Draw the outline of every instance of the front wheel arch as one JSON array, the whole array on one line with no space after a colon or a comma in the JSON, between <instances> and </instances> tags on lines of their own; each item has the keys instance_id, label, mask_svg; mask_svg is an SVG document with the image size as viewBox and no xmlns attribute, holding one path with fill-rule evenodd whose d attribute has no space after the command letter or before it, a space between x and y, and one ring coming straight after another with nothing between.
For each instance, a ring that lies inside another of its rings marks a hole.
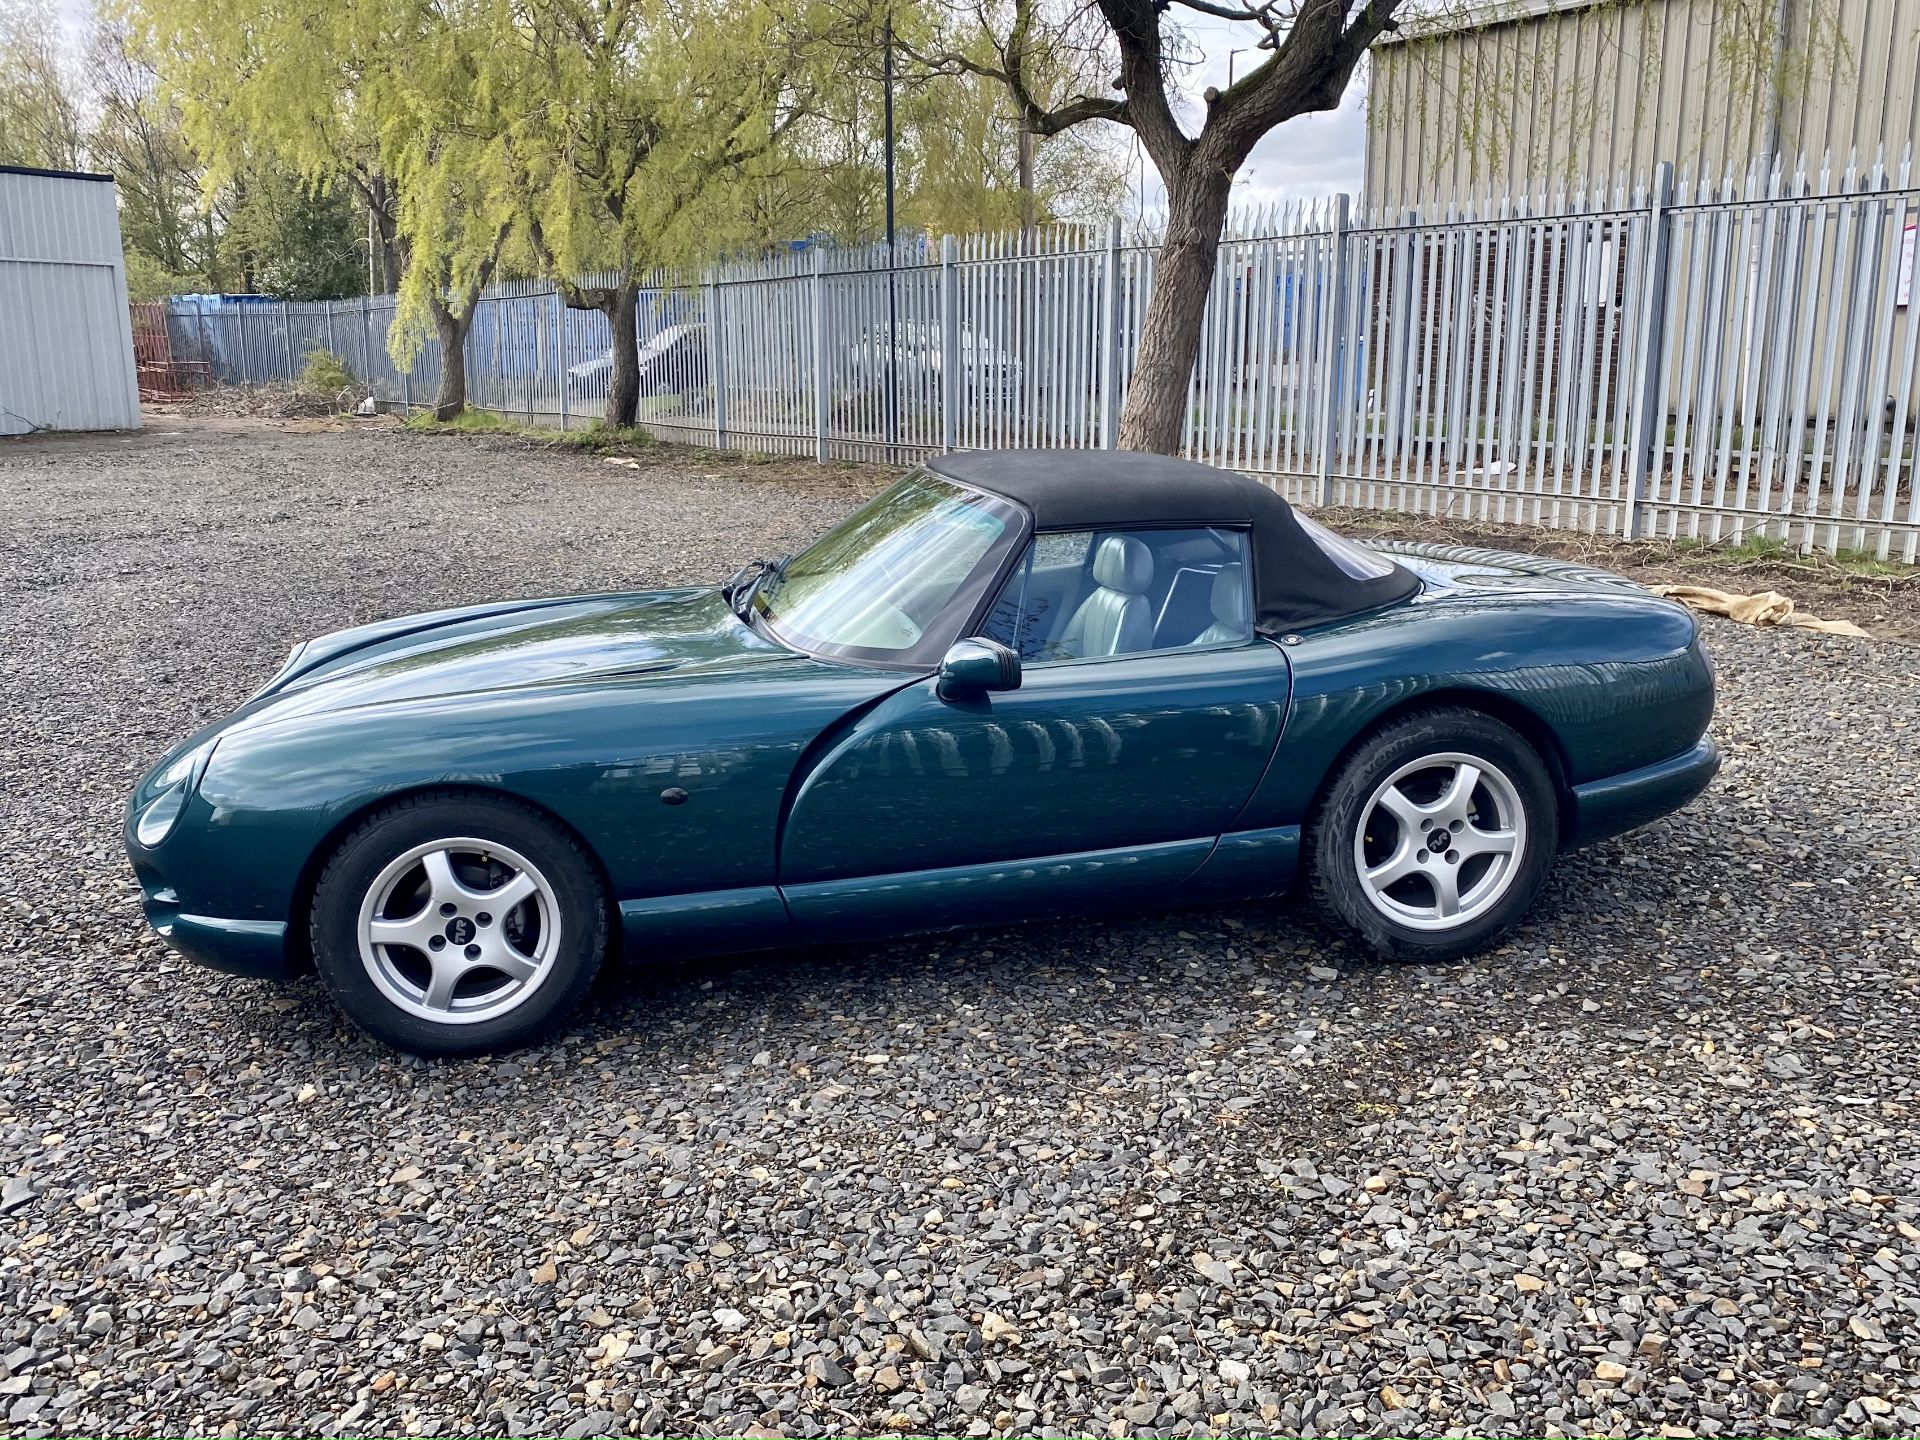
<instances>
[{"instance_id":1,"label":"front wheel arch","mask_svg":"<svg viewBox=\"0 0 1920 1440\"><path fill-rule=\"evenodd\" d=\"M306 918L310 915L319 878L348 835L375 812L400 801L429 797L511 803L532 811L567 835L580 849L595 872L608 903L608 940L617 958L621 936L619 908L605 863L589 840L559 814L536 801L497 787L465 783L418 783L373 795L344 814L313 847L298 874L289 909L285 946L290 974L313 974L315 967Z\"/></svg>"}]
</instances>

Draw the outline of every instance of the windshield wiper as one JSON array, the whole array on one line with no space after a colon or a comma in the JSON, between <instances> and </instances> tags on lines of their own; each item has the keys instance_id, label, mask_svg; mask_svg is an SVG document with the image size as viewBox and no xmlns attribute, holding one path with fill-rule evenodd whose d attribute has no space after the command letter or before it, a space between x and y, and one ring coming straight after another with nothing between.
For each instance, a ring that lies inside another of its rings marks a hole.
<instances>
[{"instance_id":1,"label":"windshield wiper","mask_svg":"<svg viewBox=\"0 0 1920 1440\"><path fill-rule=\"evenodd\" d=\"M736 615L740 616L743 610L737 600L746 584L769 562L756 557L740 567L720 588L720 592Z\"/></svg>"},{"instance_id":2,"label":"windshield wiper","mask_svg":"<svg viewBox=\"0 0 1920 1440\"><path fill-rule=\"evenodd\" d=\"M751 617L753 601L761 586L769 577L778 578L793 556L789 554L774 560L755 558L741 568L722 590L737 617L746 620Z\"/></svg>"}]
</instances>

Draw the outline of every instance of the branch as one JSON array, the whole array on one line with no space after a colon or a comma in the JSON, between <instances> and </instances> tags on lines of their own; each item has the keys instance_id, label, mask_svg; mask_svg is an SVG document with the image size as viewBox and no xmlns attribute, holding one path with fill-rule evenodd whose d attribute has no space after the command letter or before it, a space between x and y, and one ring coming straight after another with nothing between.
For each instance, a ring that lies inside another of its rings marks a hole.
<instances>
[{"instance_id":1,"label":"branch","mask_svg":"<svg viewBox=\"0 0 1920 1440\"><path fill-rule=\"evenodd\" d=\"M1121 57L1120 87L1126 95L1126 116L1163 178L1169 180L1183 168L1194 144L1180 129L1168 97L1166 66L1162 46L1159 0L1096 0L1099 10L1116 37Z\"/></svg>"},{"instance_id":2,"label":"branch","mask_svg":"<svg viewBox=\"0 0 1920 1440\"><path fill-rule=\"evenodd\" d=\"M1358 62L1377 37L1390 27L1402 0L1370 0L1348 21L1348 0L1305 0L1272 57L1226 90L1211 94L1208 118L1200 139L1210 165L1235 171L1258 140L1276 126L1300 114L1336 108Z\"/></svg>"},{"instance_id":3,"label":"branch","mask_svg":"<svg viewBox=\"0 0 1920 1440\"><path fill-rule=\"evenodd\" d=\"M1129 125L1125 102L1105 97L1077 96L1050 110L1036 101L1024 74L1024 43L1023 24L1016 20L1016 36L1011 36L1002 58L1004 68L984 64L960 52L949 51L935 55L924 54L896 38L895 43L904 54L932 75L953 75L968 73L995 81L1005 87L1014 101L1022 126L1035 136L1052 136L1074 126L1093 120L1106 120ZM1019 8L1024 15L1028 7L1024 2Z\"/></svg>"},{"instance_id":4,"label":"branch","mask_svg":"<svg viewBox=\"0 0 1920 1440\"><path fill-rule=\"evenodd\" d=\"M1216 3L1211 0L1170 0L1170 2L1201 13L1236 22L1252 22L1260 25L1267 33L1267 38L1260 42L1260 48L1274 48L1292 16L1280 14L1280 0L1272 0L1259 6L1238 6Z\"/></svg>"},{"instance_id":5,"label":"branch","mask_svg":"<svg viewBox=\"0 0 1920 1440\"><path fill-rule=\"evenodd\" d=\"M529 239L567 308L582 311L596 311L611 316L616 298L616 291L610 287L585 287L566 277L545 237L541 222L535 217L529 224Z\"/></svg>"}]
</instances>

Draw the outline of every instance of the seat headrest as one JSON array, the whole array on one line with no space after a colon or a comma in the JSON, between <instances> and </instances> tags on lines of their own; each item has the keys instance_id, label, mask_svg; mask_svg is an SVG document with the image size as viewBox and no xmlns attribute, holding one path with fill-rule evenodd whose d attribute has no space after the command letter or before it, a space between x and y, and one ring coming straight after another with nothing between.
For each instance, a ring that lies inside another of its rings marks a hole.
<instances>
[{"instance_id":1,"label":"seat headrest","mask_svg":"<svg viewBox=\"0 0 1920 1440\"><path fill-rule=\"evenodd\" d=\"M1101 539L1095 553L1092 571L1095 582L1101 587L1131 595L1145 594L1152 582L1154 566L1151 552L1140 541L1124 535L1109 535Z\"/></svg>"},{"instance_id":2,"label":"seat headrest","mask_svg":"<svg viewBox=\"0 0 1920 1440\"><path fill-rule=\"evenodd\" d=\"M1216 622L1242 629L1246 628L1249 614L1249 597L1243 564L1233 563L1223 566L1214 576L1211 592L1211 610Z\"/></svg>"}]
</instances>

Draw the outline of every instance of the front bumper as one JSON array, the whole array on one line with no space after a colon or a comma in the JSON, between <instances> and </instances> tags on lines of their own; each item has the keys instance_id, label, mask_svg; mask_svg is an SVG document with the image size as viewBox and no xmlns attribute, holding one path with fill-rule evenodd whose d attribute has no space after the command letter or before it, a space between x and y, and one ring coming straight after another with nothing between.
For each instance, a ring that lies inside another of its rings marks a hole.
<instances>
[{"instance_id":1,"label":"front bumper","mask_svg":"<svg viewBox=\"0 0 1920 1440\"><path fill-rule=\"evenodd\" d=\"M229 973L263 979L287 980L293 973L286 942L285 922L238 920L182 912L171 891L161 890L143 894L143 909L150 924L168 946L189 960Z\"/></svg>"},{"instance_id":2,"label":"front bumper","mask_svg":"<svg viewBox=\"0 0 1920 1440\"><path fill-rule=\"evenodd\" d=\"M1704 790L1721 767L1721 752L1713 740L1703 736L1691 749L1654 765L1573 787L1562 848L1575 849L1636 828L1682 807Z\"/></svg>"}]
</instances>

